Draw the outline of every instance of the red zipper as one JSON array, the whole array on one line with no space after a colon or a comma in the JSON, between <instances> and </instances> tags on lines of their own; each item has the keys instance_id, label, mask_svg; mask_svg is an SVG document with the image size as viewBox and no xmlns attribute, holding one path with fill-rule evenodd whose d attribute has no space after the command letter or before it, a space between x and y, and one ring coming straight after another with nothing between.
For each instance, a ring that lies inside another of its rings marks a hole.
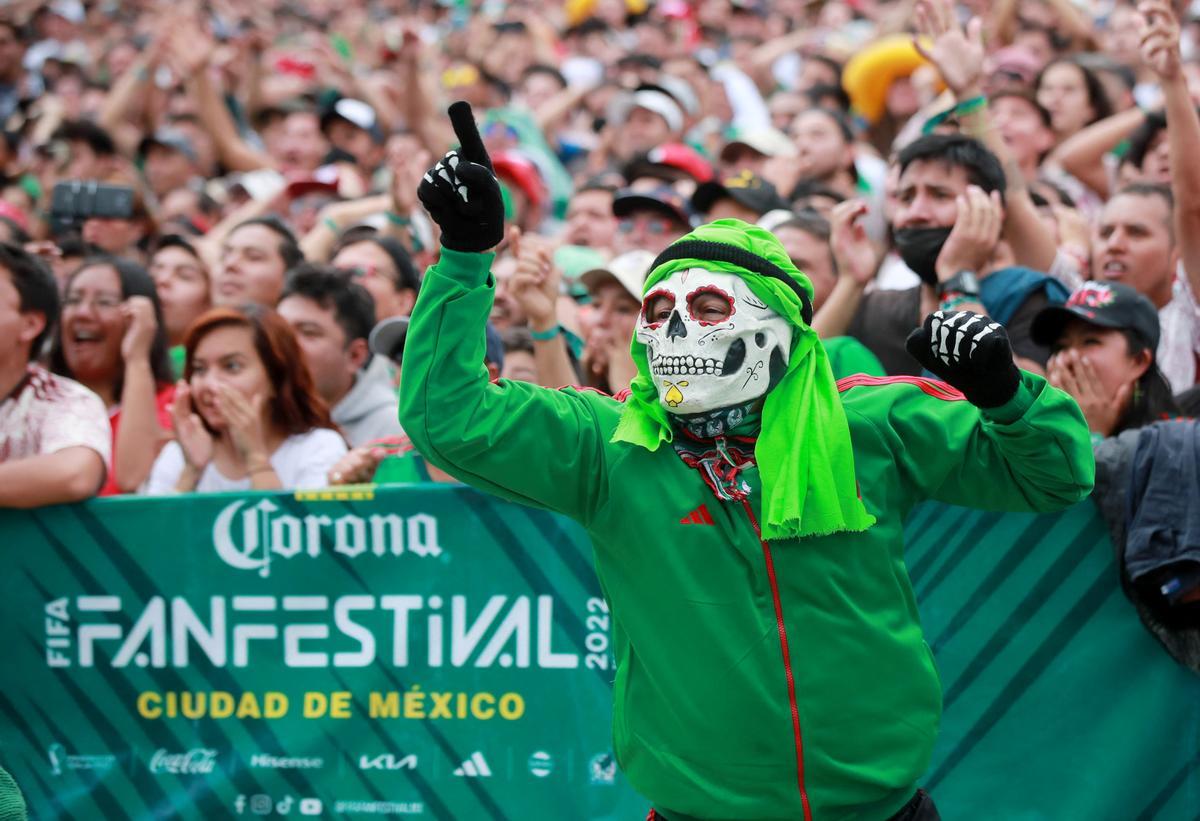
<instances>
[{"instance_id":1,"label":"red zipper","mask_svg":"<svg viewBox=\"0 0 1200 821\"><path fill-rule=\"evenodd\" d=\"M779 636L782 651L792 718L797 765L798 785L803 808L805 821L812 821L811 809L804 782L803 745L795 688L795 683L791 663L785 623L773 560L769 546L762 538L761 530L748 500L743 498L742 503L763 550L768 577L772 592Z\"/></svg>"}]
</instances>

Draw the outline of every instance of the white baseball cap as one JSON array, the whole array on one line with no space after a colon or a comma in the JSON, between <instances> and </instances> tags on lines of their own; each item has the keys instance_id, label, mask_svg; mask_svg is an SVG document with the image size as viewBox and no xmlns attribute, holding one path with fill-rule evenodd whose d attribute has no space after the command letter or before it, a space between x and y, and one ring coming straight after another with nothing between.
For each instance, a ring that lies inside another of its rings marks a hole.
<instances>
[{"instance_id":1,"label":"white baseball cap","mask_svg":"<svg viewBox=\"0 0 1200 821\"><path fill-rule=\"evenodd\" d=\"M627 252L615 258L607 265L584 272L579 279L593 296L602 283L615 280L630 294L640 302L642 298L643 283L656 256L650 251L640 249Z\"/></svg>"}]
</instances>

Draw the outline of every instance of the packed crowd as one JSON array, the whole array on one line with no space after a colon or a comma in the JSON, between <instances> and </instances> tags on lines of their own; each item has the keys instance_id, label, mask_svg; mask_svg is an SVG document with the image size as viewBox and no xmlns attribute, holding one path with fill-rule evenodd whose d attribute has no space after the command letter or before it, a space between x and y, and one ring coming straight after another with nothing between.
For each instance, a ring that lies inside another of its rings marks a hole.
<instances>
[{"instance_id":1,"label":"packed crowd","mask_svg":"<svg viewBox=\"0 0 1200 821\"><path fill-rule=\"evenodd\" d=\"M1022 368L1042 373L1077 400L1098 439L1195 409L1200 327L1200 27L1181 2L1092 0L824 0L570 0L566 3L367 0L180 3L15 0L0 10L0 336L0 454L0 506L37 506L99 495L309 487L369 481L454 481L415 453L396 420L407 320L440 242L415 196L422 173L455 142L442 111L455 98L472 102L504 193L508 235L494 263L495 299L483 367L495 378L590 386L619 396L636 372L629 350L650 260L694 225L734 217L772 230L814 285L814 321L836 374L921 375L905 336L937 307L984 312L1005 325Z\"/></svg>"}]
</instances>

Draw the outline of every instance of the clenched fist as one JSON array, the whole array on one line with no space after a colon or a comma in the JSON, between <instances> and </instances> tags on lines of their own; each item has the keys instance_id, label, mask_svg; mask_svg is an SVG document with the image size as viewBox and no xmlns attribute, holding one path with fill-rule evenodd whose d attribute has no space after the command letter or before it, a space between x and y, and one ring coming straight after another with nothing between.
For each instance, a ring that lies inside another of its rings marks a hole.
<instances>
[{"instance_id":1,"label":"clenched fist","mask_svg":"<svg viewBox=\"0 0 1200 821\"><path fill-rule=\"evenodd\" d=\"M914 330L906 340L906 348L924 367L958 390L973 404L981 408L994 408L1005 404L1016 394L1020 380L1020 373L1013 359L1013 353L1005 328L988 317L968 311L949 312L937 311L928 316L922 326Z\"/></svg>"}]
</instances>

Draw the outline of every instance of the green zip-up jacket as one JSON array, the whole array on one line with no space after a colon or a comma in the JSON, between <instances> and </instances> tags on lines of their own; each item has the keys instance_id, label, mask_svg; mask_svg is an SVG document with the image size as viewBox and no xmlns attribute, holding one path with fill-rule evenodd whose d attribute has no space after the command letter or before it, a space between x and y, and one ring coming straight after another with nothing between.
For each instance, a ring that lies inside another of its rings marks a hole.
<instances>
[{"instance_id":1,"label":"green zip-up jacket","mask_svg":"<svg viewBox=\"0 0 1200 821\"><path fill-rule=\"evenodd\" d=\"M666 445L655 451L612 441L621 403L598 392L550 389L504 380L491 384L484 368L484 327L493 299L489 255L446 251L425 277L407 336L400 405L401 423L421 454L460 479L504 498L557 511L581 522L593 539L596 569L615 624L614 742L617 760L632 784L672 821L679 819L885 819L907 802L929 762L941 712L941 689L931 652L924 641L903 555L902 523L913 504L928 499L992 510L1053 511L1082 499L1092 488L1094 465L1088 430L1074 400L1027 372L1013 401L983 413L943 383L913 378L852 377L839 383L852 439L861 498L878 522L867 531L766 544L758 536L760 489L755 469L743 473L754 491L747 501L720 503L698 473Z\"/></svg>"}]
</instances>

